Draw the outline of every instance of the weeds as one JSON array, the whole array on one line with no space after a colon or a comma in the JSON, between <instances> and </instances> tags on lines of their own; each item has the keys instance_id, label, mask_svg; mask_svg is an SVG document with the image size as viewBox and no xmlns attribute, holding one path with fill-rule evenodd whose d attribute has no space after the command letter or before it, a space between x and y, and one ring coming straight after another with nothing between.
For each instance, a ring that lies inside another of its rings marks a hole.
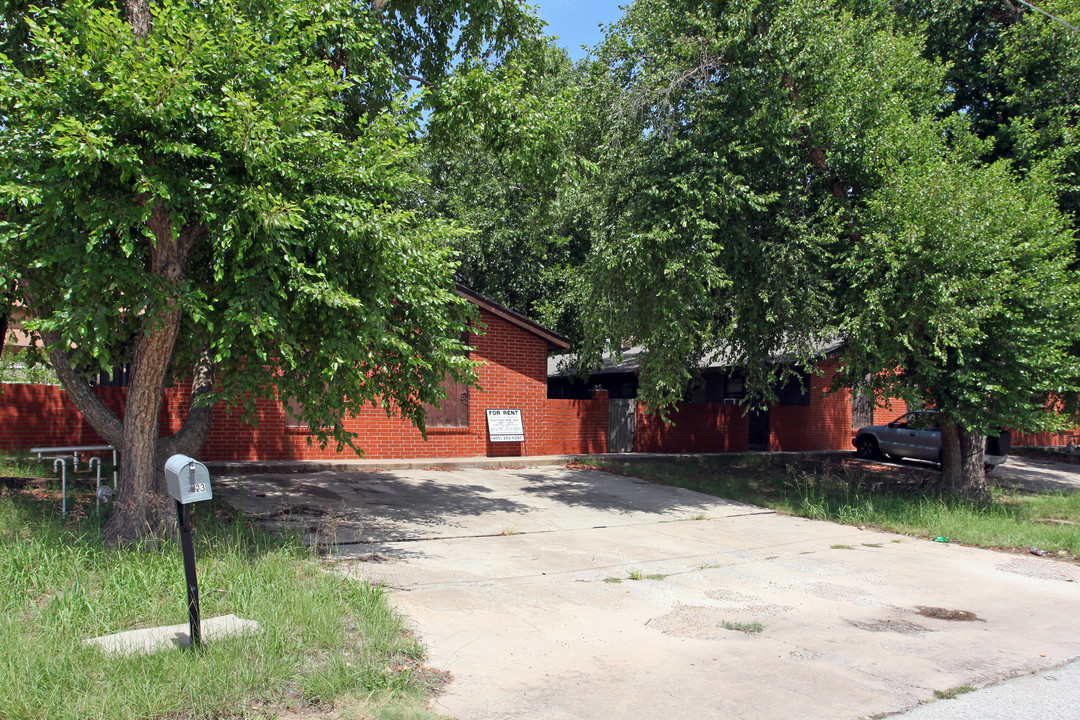
<instances>
[{"instance_id":1,"label":"weeds","mask_svg":"<svg viewBox=\"0 0 1080 720\"><path fill-rule=\"evenodd\" d=\"M741 622L723 621L722 626L724 629L742 632L748 634L757 634L763 632L764 628L763 624L757 621L751 622Z\"/></svg>"},{"instance_id":2,"label":"weeds","mask_svg":"<svg viewBox=\"0 0 1080 720\"><path fill-rule=\"evenodd\" d=\"M935 690L934 693L935 698L939 699L953 699L960 695L972 692L976 690L975 687L968 685L964 685L944 690Z\"/></svg>"},{"instance_id":3,"label":"weeds","mask_svg":"<svg viewBox=\"0 0 1080 720\"><path fill-rule=\"evenodd\" d=\"M665 580L669 575L659 573L647 574L637 570L628 571L628 575L629 579L634 581L647 580Z\"/></svg>"},{"instance_id":4,"label":"weeds","mask_svg":"<svg viewBox=\"0 0 1080 720\"><path fill-rule=\"evenodd\" d=\"M206 644L199 654L165 651L145 656L107 656L83 640L134 628L184 623L187 617L180 550L169 540L121 549L104 547L100 533L101 518L83 512L93 506L92 490L71 504L83 511L62 523L54 500L6 487L0 493L0 643L5 650L0 660L0 676L10 679L0 696L0 717L73 719L86 717L123 719L161 717L268 717L290 704L346 702L352 697L396 707L404 703L423 709L427 691L421 646L387 602L382 589L325 572L314 555L293 536L270 535L255 528L219 501L198 505L194 513L196 550L203 618L233 613L260 623L260 633Z\"/></svg>"}]
</instances>

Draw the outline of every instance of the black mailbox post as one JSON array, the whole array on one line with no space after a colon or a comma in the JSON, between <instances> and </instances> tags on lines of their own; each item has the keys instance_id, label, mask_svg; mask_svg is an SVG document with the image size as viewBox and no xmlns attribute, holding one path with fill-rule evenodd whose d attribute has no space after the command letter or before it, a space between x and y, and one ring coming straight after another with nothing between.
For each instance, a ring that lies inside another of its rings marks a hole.
<instances>
[{"instance_id":1,"label":"black mailbox post","mask_svg":"<svg viewBox=\"0 0 1080 720\"><path fill-rule=\"evenodd\" d=\"M205 465L185 455L178 454L170 457L165 464L166 485L169 492L176 502L181 546L184 560L189 620L189 631L192 648L198 648L201 643L201 621L195 559L189 517L184 507L189 503L212 499L209 473Z\"/></svg>"}]
</instances>

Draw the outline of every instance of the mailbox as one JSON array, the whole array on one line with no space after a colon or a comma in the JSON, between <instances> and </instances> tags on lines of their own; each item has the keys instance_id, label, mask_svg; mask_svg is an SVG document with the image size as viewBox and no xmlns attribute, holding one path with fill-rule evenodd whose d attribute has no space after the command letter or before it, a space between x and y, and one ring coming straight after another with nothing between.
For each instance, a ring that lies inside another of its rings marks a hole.
<instances>
[{"instance_id":1,"label":"mailbox","mask_svg":"<svg viewBox=\"0 0 1080 720\"><path fill-rule=\"evenodd\" d=\"M211 499L212 495L209 472L205 465L185 455L178 454L170 457L165 464L165 472L167 489L170 495L178 502L182 504L187 504Z\"/></svg>"}]
</instances>

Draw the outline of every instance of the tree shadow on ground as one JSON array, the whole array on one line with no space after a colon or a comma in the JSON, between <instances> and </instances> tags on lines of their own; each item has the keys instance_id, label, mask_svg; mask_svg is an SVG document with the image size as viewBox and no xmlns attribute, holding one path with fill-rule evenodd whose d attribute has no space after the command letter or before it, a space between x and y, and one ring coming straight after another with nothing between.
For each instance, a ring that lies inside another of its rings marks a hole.
<instances>
[{"instance_id":1,"label":"tree shadow on ground","mask_svg":"<svg viewBox=\"0 0 1080 720\"><path fill-rule=\"evenodd\" d=\"M388 472L327 471L298 475L262 475L223 477L219 481L220 492L233 506L267 524L301 530L311 542L314 534L335 537L338 543L380 542L413 539L431 529L460 527L464 518L493 513L521 513L530 509L525 504L497 495L494 489L485 485L456 481L450 472L444 480L429 473L396 474Z\"/></svg>"},{"instance_id":2,"label":"tree shadow on ground","mask_svg":"<svg viewBox=\"0 0 1080 720\"><path fill-rule=\"evenodd\" d=\"M523 489L524 493L547 498L567 506L580 507L623 514L644 513L666 514L673 510L704 512L718 504L730 502L722 499L667 487L646 480L593 469L567 469L561 473L520 473L516 475L528 484Z\"/></svg>"}]
</instances>

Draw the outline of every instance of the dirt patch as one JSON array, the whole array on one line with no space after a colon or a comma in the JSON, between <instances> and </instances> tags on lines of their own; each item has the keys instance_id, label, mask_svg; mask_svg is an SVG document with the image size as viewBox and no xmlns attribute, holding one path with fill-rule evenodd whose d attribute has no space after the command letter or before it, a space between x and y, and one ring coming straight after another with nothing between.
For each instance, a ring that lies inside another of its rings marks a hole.
<instances>
[{"instance_id":1,"label":"dirt patch","mask_svg":"<svg viewBox=\"0 0 1080 720\"><path fill-rule=\"evenodd\" d=\"M902 466L886 465L855 457L849 454L838 454L801 460L788 466L804 473L827 475L838 478L853 489L867 492L919 496L935 486L940 481L940 473L935 466L908 465Z\"/></svg>"},{"instance_id":2,"label":"dirt patch","mask_svg":"<svg viewBox=\"0 0 1080 720\"><path fill-rule=\"evenodd\" d=\"M650 619L645 625L666 635L692 639L705 639L714 640L731 638L741 633L725 627L725 622L729 622L743 614L736 610L684 604L675 604L674 609L665 615Z\"/></svg>"},{"instance_id":3,"label":"dirt patch","mask_svg":"<svg viewBox=\"0 0 1080 720\"><path fill-rule=\"evenodd\" d=\"M287 519L296 516L301 516L306 515L318 517L326 516L329 512L324 508L311 505L302 504L283 508L279 510L268 513L260 514L253 514L250 516L260 520Z\"/></svg>"},{"instance_id":4,"label":"dirt patch","mask_svg":"<svg viewBox=\"0 0 1080 720\"><path fill-rule=\"evenodd\" d=\"M49 482L49 478L34 478L10 476L0 476L0 486L16 490L22 490L28 488L42 488Z\"/></svg>"},{"instance_id":5,"label":"dirt patch","mask_svg":"<svg viewBox=\"0 0 1080 720\"><path fill-rule=\"evenodd\" d=\"M945 620L956 621L976 621L987 622L984 620L980 620L975 613L963 610L958 610L924 606L917 606L916 608L920 615L927 617Z\"/></svg>"},{"instance_id":6,"label":"dirt patch","mask_svg":"<svg viewBox=\"0 0 1080 720\"><path fill-rule=\"evenodd\" d=\"M850 624L855 627L864 630L872 632L894 632L906 635L913 635L931 631L930 629L915 623L899 621L890 619L883 620L863 621L851 621Z\"/></svg>"}]
</instances>

